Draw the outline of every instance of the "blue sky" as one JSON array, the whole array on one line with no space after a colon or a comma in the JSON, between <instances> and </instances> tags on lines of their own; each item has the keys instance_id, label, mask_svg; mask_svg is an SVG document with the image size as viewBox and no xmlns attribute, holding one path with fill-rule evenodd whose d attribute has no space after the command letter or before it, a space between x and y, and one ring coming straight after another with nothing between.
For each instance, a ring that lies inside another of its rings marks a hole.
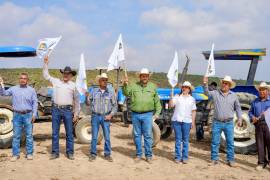
<instances>
[{"instance_id":1,"label":"blue sky","mask_svg":"<svg viewBox=\"0 0 270 180\"><path fill-rule=\"evenodd\" d=\"M86 64L90 70L98 66L107 66L107 61L119 34L122 33L126 49L127 65L129 70L138 70L145 66L154 71L167 72L176 49L180 55L180 70L185 62L182 51L186 52L191 56L192 60L189 73L196 74L204 74L207 64L201 54L201 50L209 50L213 41L217 49L256 48L264 47L270 49L270 43L268 39L270 34L268 21L270 14L267 9L270 5L269 0L261 0L257 1L243 0L234 1L230 0L192 0L188 1L174 0L106 0L92 1L82 0L34 0L14 1L0 1L0 45L28 45L36 47L38 39L63 35L62 39L52 54L50 68L61 68L65 65L69 65L74 68L78 68L80 53L85 53ZM249 62L231 62L216 62L216 70L218 76L230 75L234 78L246 79ZM24 58L10 61L0 61L1 68L28 67L42 67L42 61L37 58ZM259 65L256 80L268 80L270 63L268 54Z\"/></svg>"}]
</instances>

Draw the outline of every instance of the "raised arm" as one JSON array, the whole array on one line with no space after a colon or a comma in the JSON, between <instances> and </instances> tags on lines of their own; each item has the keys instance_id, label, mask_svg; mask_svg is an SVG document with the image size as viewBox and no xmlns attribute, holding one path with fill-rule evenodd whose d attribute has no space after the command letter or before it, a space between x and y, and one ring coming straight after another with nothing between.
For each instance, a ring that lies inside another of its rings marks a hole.
<instances>
[{"instance_id":1,"label":"raised arm","mask_svg":"<svg viewBox=\"0 0 270 180\"><path fill-rule=\"evenodd\" d=\"M49 60L47 55L44 59L43 72L43 76L46 80L50 81L53 85L55 81L56 79L57 81L57 78L51 77L48 70L48 66Z\"/></svg>"},{"instance_id":2,"label":"raised arm","mask_svg":"<svg viewBox=\"0 0 270 180\"><path fill-rule=\"evenodd\" d=\"M0 77L0 95L3 96L12 96L12 87L7 90L5 90L3 78L2 80L2 77Z\"/></svg>"},{"instance_id":3,"label":"raised arm","mask_svg":"<svg viewBox=\"0 0 270 180\"><path fill-rule=\"evenodd\" d=\"M203 80L204 87L203 85L204 89L205 96L206 95L209 97L213 97L214 91L209 91L208 82L208 77L204 77Z\"/></svg>"},{"instance_id":4,"label":"raised arm","mask_svg":"<svg viewBox=\"0 0 270 180\"><path fill-rule=\"evenodd\" d=\"M131 96L132 89L130 83L129 85L128 77L125 77L123 81L124 83L123 90L123 94L126 96Z\"/></svg>"}]
</instances>

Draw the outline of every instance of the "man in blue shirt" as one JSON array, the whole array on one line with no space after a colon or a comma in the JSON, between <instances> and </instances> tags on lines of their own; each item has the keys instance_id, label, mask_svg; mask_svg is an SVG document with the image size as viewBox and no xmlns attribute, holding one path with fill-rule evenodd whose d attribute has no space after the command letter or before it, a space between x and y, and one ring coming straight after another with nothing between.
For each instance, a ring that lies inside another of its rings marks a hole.
<instances>
[{"instance_id":1,"label":"man in blue shirt","mask_svg":"<svg viewBox=\"0 0 270 180\"><path fill-rule=\"evenodd\" d=\"M33 159L33 137L32 132L33 128L33 124L32 124L35 120L37 113L38 102L36 93L34 89L28 85L29 78L27 73L21 73L19 79L19 85L11 87L7 90L5 90L3 80L0 76L0 85L1 83L0 92L0 96L12 96L12 105L14 114L13 119L13 132L12 151L13 157L12 155L11 161L15 161L19 159L20 155L20 144L22 129L25 128L26 140L26 150L27 154L26 157L29 161Z\"/></svg>"},{"instance_id":2,"label":"man in blue shirt","mask_svg":"<svg viewBox=\"0 0 270 180\"><path fill-rule=\"evenodd\" d=\"M255 169L259 171L266 167L269 163L270 157L270 134L269 129L265 120L264 112L270 107L270 101L269 94L270 86L268 85L264 82L263 82L258 86L256 86L257 89L259 93L259 98L256 99L252 102L250 111L249 112L249 116L251 121L255 126L255 130L256 142L258 153L258 165ZM268 158L267 159L266 154L268 154Z\"/></svg>"}]
</instances>

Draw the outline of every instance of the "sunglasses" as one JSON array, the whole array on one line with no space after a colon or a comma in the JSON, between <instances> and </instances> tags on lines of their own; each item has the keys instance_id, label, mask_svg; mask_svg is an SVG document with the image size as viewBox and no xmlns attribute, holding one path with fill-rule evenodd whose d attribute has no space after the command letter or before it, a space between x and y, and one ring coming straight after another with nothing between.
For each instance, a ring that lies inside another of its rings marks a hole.
<instances>
[{"instance_id":1,"label":"sunglasses","mask_svg":"<svg viewBox=\"0 0 270 180\"><path fill-rule=\"evenodd\" d=\"M187 86L182 86L182 88L188 88L189 89L191 87Z\"/></svg>"},{"instance_id":2,"label":"sunglasses","mask_svg":"<svg viewBox=\"0 0 270 180\"><path fill-rule=\"evenodd\" d=\"M226 85L230 85L230 83L228 82L224 82L223 80L222 84Z\"/></svg>"}]
</instances>

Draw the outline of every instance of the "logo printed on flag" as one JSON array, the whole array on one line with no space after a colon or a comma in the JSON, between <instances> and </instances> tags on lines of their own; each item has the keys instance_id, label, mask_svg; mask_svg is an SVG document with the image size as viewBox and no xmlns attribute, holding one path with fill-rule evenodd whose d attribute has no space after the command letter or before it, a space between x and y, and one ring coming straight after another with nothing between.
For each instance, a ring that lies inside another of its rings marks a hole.
<instances>
[{"instance_id":1,"label":"logo printed on flag","mask_svg":"<svg viewBox=\"0 0 270 180\"><path fill-rule=\"evenodd\" d=\"M107 71L109 71L115 69L119 67L119 62L123 61L125 60L124 49L124 48L122 40L122 35L120 34L118 39L116 43L113 51L108 61L108 67Z\"/></svg>"},{"instance_id":2,"label":"logo printed on flag","mask_svg":"<svg viewBox=\"0 0 270 180\"><path fill-rule=\"evenodd\" d=\"M211 52L209 56L208 64L205 76L207 77L214 76L215 74L215 69L214 54L214 44L212 44L212 47Z\"/></svg>"},{"instance_id":3,"label":"logo printed on flag","mask_svg":"<svg viewBox=\"0 0 270 180\"><path fill-rule=\"evenodd\" d=\"M59 37L55 38L46 38L39 40L39 43L37 49L37 53L38 57L42 59L43 58L45 57L43 56L50 55L51 51L55 48L59 41L61 40L62 36Z\"/></svg>"}]
</instances>

